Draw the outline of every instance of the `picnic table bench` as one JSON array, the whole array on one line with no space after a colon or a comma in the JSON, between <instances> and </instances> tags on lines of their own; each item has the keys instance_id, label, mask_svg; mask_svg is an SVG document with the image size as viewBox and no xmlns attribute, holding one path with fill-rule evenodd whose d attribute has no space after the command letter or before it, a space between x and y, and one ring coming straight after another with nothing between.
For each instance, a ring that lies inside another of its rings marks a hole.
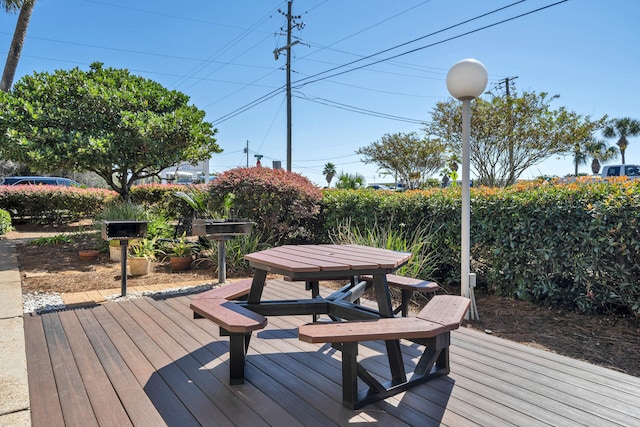
<instances>
[{"instance_id":1,"label":"picnic table bench","mask_svg":"<svg viewBox=\"0 0 640 427\"><path fill-rule=\"evenodd\" d=\"M420 293L427 294L436 292L440 287L437 283L425 280L392 274L387 274L386 277L389 288L398 288L401 292L401 303L393 311L394 315L400 313L404 317L409 316L409 303L415 292ZM305 279L306 289L312 291L312 297L316 298L319 294L319 283L320 279L316 278ZM368 283L367 289L373 285L373 275L363 275L358 278L350 277L343 277L335 279L337 280L350 280L353 285L360 280L364 281ZM285 277L285 281L293 281L290 277Z\"/></svg>"},{"instance_id":2,"label":"picnic table bench","mask_svg":"<svg viewBox=\"0 0 640 427\"><path fill-rule=\"evenodd\" d=\"M409 303L415 292L426 294L436 292L440 287L437 283L429 281L392 274L387 274L386 277L389 288L397 288L401 290L401 302L399 306L394 309L394 314L401 312L402 317L407 317L409 313ZM373 284L373 275L364 275L359 278Z\"/></svg>"},{"instance_id":3,"label":"picnic table bench","mask_svg":"<svg viewBox=\"0 0 640 427\"><path fill-rule=\"evenodd\" d=\"M249 294L252 282L251 278L215 288L199 295L191 301L190 306L194 313L194 318L205 318L219 325L221 336L229 336L230 356L230 384L242 384L244 380L244 367L246 355L252 331L264 328L267 324L267 318L239 305L232 301L243 297Z\"/></svg>"},{"instance_id":4,"label":"picnic table bench","mask_svg":"<svg viewBox=\"0 0 640 427\"><path fill-rule=\"evenodd\" d=\"M321 322L308 324L298 327L299 340L311 343L331 343L333 347L342 352L343 405L352 409L358 409L370 403L401 392L412 386L438 376L446 375L450 372L449 357L450 331L458 328L471 302L466 297L447 295L435 295L416 317L382 318L374 320L355 321ZM411 376L404 375L403 381L391 381L383 384L378 381L357 361L358 345L359 341L384 340L399 340L406 339L426 347ZM358 392L358 378L362 379L370 388L366 391Z\"/></svg>"}]
</instances>

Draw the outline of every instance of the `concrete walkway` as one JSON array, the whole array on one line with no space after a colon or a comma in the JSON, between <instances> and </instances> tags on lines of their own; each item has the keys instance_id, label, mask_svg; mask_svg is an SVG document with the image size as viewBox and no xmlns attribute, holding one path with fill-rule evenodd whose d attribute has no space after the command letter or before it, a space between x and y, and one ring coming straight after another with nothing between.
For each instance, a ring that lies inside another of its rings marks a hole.
<instances>
[{"instance_id":1,"label":"concrete walkway","mask_svg":"<svg viewBox=\"0 0 640 427\"><path fill-rule=\"evenodd\" d=\"M2 239L0 243L0 302L0 357L0 420L0 426L26 427L31 426L29 398L23 320L23 312L21 282L15 244L16 240Z\"/></svg>"}]
</instances>

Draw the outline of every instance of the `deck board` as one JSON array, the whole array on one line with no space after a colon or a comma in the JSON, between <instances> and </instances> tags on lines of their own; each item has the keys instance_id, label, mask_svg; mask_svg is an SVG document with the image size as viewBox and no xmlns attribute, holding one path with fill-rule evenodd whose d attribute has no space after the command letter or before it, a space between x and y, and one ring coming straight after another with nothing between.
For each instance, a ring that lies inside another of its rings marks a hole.
<instances>
[{"instance_id":1,"label":"deck board","mask_svg":"<svg viewBox=\"0 0 640 427\"><path fill-rule=\"evenodd\" d=\"M25 346L28 352L29 373L35 373L29 376L28 384L29 388L31 412L31 418L34 425L44 425L48 423L54 426L64 425L64 420L47 345L41 316L26 315L24 319L25 339Z\"/></svg>"},{"instance_id":2,"label":"deck board","mask_svg":"<svg viewBox=\"0 0 640 427\"><path fill-rule=\"evenodd\" d=\"M247 357L245 385L228 385L228 337L220 337L218 326L205 319L194 320L189 304L192 297L182 296L159 300L147 298L106 303L102 306L24 317L32 420L33 426L67 425L204 426L245 425L327 426L355 424L425 426L490 425L494 426L581 425L640 425L640 379L600 367L463 328L452 333L451 373L356 411L347 410L342 405L340 354L328 345L310 344L297 339L297 326L311 321L311 316L270 317L266 328L253 334ZM359 360L377 377L387 379L383 342L373 341L359 346ZM265 299L308 298L303 283L272 281L265 289ZM408 371L420 355L421 347L409 342L402 344Z\"/></svg>"}]
</instances>

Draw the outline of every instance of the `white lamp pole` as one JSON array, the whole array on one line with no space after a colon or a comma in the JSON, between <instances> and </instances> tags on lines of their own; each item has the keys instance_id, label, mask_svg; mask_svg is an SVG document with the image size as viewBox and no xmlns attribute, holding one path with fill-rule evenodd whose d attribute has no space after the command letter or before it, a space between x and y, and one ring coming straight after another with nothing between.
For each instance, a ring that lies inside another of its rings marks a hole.
<instances>
[{"instance_id":1,"label":"white lamp pole","mask_svg":"<svg viewBox=\"0 0 640 427\"><path fill-rule=\"evenodd\" d=\"M472 318L477 318L477 312L470 288L470 181L470 121L471 117L470 108L470 101L483 93L488 81L488 72L482 63L474 59L465 59L454 64L449 71L446 78L447 89L453 97L463 102L462 109L462 129L463 133L462 166L462 186L461 241L461 295L472 299L473 303L470 312Z\"/></svg>"}]
</instances>

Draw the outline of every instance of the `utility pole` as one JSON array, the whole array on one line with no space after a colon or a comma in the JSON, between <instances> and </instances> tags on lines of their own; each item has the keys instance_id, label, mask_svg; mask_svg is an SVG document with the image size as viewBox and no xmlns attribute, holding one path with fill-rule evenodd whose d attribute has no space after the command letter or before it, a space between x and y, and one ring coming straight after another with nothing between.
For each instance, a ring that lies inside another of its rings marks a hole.
<instances>
[{"instance_id":1,"label":"utility pole","mask_svg":"<svg viewBox=\"0 0 640 427\"><path fill-rule=\"evenodd\" d=\"M249 140L247 140L245 150L244 148L244 152L246 155L246 165L247 169L249 166Z\"/></svg>"},{"instance_id":2,"label":"utility pole","mask_svg":"<svg viewBox=\"0 0 640 427\"><path fill-rule=\"evenodd\" d=\"M291 32L293 28L302 29L305 24L295 22L296 19L300 19L302 17L292 15L292 6L293 0L288 0L288 9L286 15L283 11L279 10L279 12L287 17L287 25L286 29L287 37L287 42L286 46L274 50L275 59L278 60L279 55L282 51L286 51L287 60L286 63L286 86L287 108L287 171L291 171L292 155L292 122L291 91L291 47L301 42L297 40L291 43Z\"/></svg>"},{"instance_id":3,"label":"utility pole","mask_svg":"<svg viewBox=\"0 0 640 427\"><path fill-rule=\"evenodd\" d=\"M508 146L509 166L510 172L508 180L507 185L512 184L515 179L514 170L514 145L512 136L513 130L513 118L511 112L510 84L510 81L512 85L514 79L518 78L517 76L513 77L507 77L503 79L498 82L498 87L502 87L503 82L505 86L506 102L508 113Z\"/></svg>"}]
</instances>

